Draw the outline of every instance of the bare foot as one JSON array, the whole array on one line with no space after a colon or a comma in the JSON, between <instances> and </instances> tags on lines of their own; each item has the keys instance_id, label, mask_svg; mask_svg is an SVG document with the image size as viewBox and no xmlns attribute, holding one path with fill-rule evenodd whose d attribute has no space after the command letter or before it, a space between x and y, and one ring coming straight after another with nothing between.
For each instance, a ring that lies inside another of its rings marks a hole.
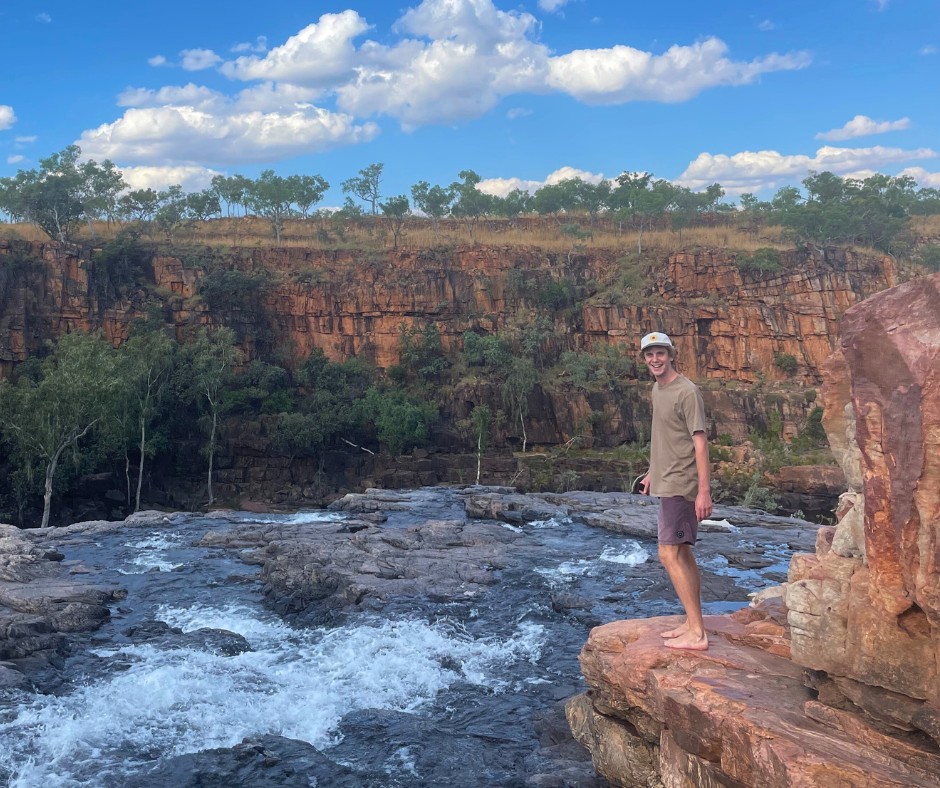
<instances>
[{"instance_id":1,"label":"bare foot","mask_svg":"<svg viewBox=\"0 0 940 788\"><path fill-rule=\"evenodd\" d=\"M677 638L688 632L689 628L688 620L684 623L675 629L661 633L661 637L667 639Z\"/></svg>"},{"instance_id":2,"label":"bare foot","mask_svg":"<svg viewBox=\"0 0 940 788\"><path fill-rule=\"evenodd\" d=\"M702 651L707 650L709 646L707 637L704 632L701 636L696 636L690 632L686 633L664 644L667 648Z\"/></svg>"}]
</instances>

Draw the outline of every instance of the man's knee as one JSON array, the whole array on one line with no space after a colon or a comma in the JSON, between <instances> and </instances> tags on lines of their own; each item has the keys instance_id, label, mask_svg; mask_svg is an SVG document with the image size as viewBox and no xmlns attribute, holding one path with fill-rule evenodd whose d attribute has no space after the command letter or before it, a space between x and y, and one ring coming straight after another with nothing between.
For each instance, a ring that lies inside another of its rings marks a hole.
<instances>
[{"instance_id":1,"label":"man's knee","mask_svg":"<svg viewBox=\"0 0 940 788\"><path fill-rule=\"evenodd\" d=\"M667 567L676 565L679 560L679 553L681 545L675 545L659 544L659 558L662 564Z\"/></svg>"}]
</instances>

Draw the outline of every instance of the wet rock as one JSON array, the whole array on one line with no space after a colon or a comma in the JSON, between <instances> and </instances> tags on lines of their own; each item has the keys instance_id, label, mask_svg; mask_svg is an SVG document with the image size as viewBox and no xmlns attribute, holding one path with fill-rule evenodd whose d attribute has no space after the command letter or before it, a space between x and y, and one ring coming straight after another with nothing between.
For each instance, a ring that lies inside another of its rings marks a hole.
<instances>
[{"instance_id":1,"label":"wet rock","mask_svg":"<svg viewBox=\"0 0 940 788\"><path fill-rule=\"evenodd\" d=\"M134 785L143 788L309 788L316 786L335 788L386 788L389 779L384 775L369 775L339 764L306 742L272 735L245 738L235 747L210 750L161 760L158 764L145 773L134 777Z\"/></svg>"},{"instance_id":2,"label":"wet rock","mask_svg":"<svg viewBox=\"0 0 940 788\"><path fill-rule=\"evenodd\" d=\"M233 656L253 650L248 642L242 635L225 630L212 628L202 628L187 632L160 621L147 621L124 630L124 635L135 643L146 643L158 648L173 649L191 649L205 651L221 656Z\"/></svg>"}]
</instances>

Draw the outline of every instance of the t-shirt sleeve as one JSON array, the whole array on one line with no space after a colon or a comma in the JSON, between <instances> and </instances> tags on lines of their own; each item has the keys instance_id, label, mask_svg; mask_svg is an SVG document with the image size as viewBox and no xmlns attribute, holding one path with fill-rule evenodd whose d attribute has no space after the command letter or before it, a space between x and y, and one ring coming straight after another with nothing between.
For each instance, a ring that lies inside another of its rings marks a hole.
<instances>
[{"instance_id":1,"label":"t-shirt sleeve","mask_svg":"<svg viewBox=\"0 0 940 788\"><path fill-rule=\"evenodd\" d=\"M682 399L682 406L686 424L691 435L698 431L706 432L706 424L703 398L701 392L698 388L694 388L687 393Z\"/></svg>"}]
</instances>

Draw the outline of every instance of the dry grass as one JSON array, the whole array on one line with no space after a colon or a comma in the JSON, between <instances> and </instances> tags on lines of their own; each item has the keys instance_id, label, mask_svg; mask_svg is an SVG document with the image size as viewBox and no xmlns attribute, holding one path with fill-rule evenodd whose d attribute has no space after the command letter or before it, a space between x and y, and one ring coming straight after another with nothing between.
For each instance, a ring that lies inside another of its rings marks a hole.
<instances>
[{"instance_id":1,"label":"dry grass","mask_svg":"<svg viewBox=\"0 0 940 788\"><path fill-rule=\"evenodd\" d=\"M472 242L489 246L528 245L559 253L594 249L637 250L638 232L629 229L619 232L610 224L596 228L594 237L577 240L563 234L553 220L527 216L517 232L507 220L489 219L479 222L474 230ZM338 235L329 219L294 220L286 222L282 234L281 247L317 249L361 249L379 251L393 248L393 237L386 219L379 218L347 223L342 236ZM667 228L643 232L643 249L650 252L711 247L752 251L762 247L792 248L792 244L783 240L781 228L762 228L759 235L730 225L726 226L686 228L681 235ZM277 246L271 225L265 220L255 217L202 221L177 233L174 241L231 247L273 247ZM424 249L441 245L466 245L472 243L466 225L450 220L441 222L439 235L435 236L430 220L415 218L406 224L399 246L406 249ZM49 240L45 233L29 224L0 225L0 237L9 235L31 241ZM99 221L95 226L96 236L101 239L113 238L119 228ZM75 239L88 242L91 236L86 225L81 225ZM164 234L156 233L152 240L166 241ZM586 220L581 226L587 230Z\"/></svg>"}]
</instances>

